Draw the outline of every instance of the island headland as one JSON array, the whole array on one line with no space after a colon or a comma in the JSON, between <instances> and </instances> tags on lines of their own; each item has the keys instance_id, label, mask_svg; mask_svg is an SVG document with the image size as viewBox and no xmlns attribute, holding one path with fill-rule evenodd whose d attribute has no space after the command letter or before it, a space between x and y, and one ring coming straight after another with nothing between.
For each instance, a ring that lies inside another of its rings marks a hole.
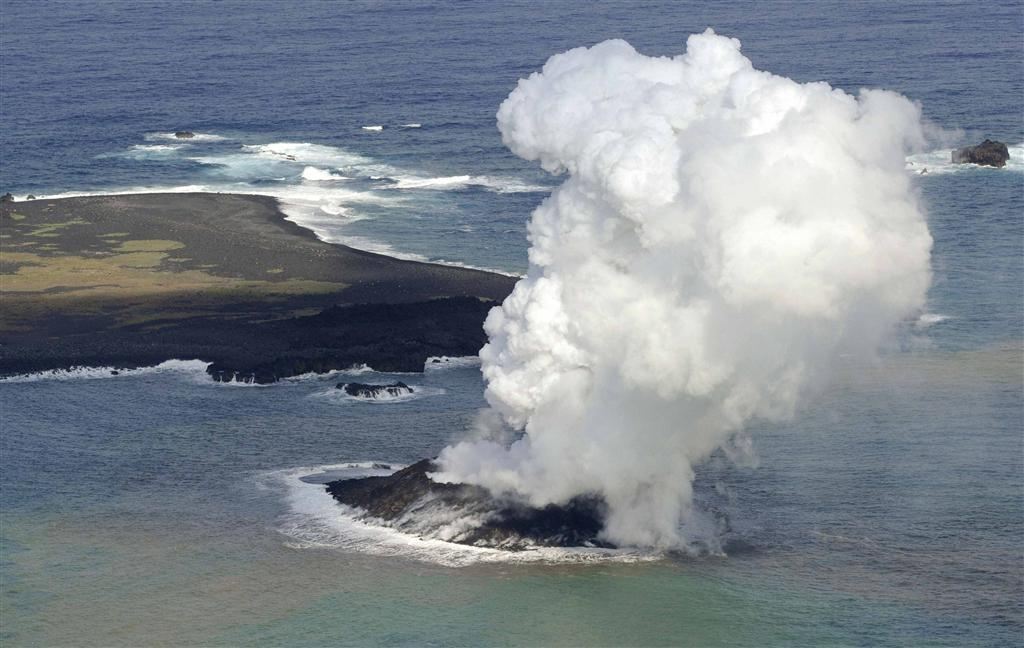
<instances>
[{"instance_id":1,"label":"island headland","mask_svg":"<svg viewBox=\"0 0 1024 648\"><path fill-rule=\"evenodd\" d=\"M516 278L491 272L397 259L319 240L312 232L287 220L273 197L204 193L153 193L0 202L0 376L82 366L126 368L151 365L170 359L199 359L211 363L207 371L215 380L266 383L308 372L324 372L364 364L381 371L421 371L428 357L474 355L487 340L481 326L487 312L511 291Z\"/></svg>"}]
</instances>

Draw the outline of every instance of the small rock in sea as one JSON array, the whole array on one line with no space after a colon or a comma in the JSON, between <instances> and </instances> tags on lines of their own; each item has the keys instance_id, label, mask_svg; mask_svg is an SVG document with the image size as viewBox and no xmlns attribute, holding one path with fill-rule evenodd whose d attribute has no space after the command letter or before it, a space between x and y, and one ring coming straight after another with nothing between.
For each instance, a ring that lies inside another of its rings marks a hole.
<instances>
[{"instance_id":1,"label":"small rock in sea","mask_svg":"<svg viewBox=\"0 0 1024 648\"><path fill-rule=\"evenodd\" d=\"M987 139L978 146L970 146L953 150L951 156L951 162L959 164L964 164L968 163L999 168L1004 167L1009 158L1008 146L1004 143Z\"/></svg>"},{"instance_id":2,"label":"small rock in sea","mask_svg":"<svg viewBox=\"0 0 1024 648\"><path fill-rule=\"evenodd\" d=\"M116 370L111 370L110 373L110 375L115 376L119 375L120 372Z\"/></svg>"},{"instance_id":3,"label":"small rock in sea","mask_svg":"<svg viewBox=\"0 0 1024 648\"><path fill-rule=\"evenodd\" d=\"M14 202L14 196L9 192L8 192L0 196L0 203Z\"/></svg>"},{"instance_id":4,"label":"small rock in sea","mask_svg":"<svg viewBox=\"0 0 1024 648\"><path fill-rule=\"evenodd\" d=\"M403 382L398 381L394 383L385 385L375 384L351 383L338 383L337 388L342 389L348 394L355 397L372 399L387 395L393 397L413 393L413 389Z\"/></svg>"},{"instance_id":5,"label":"small rock in sea","mask_svg":"<svg viewBox=\"0 0 1024 648\"><path fill-rule=\"evenodd\" d=\"M174 138L185 139L189 139L196 137L194 133L190 131L178 131L174 133Z\"/></svg>"},{"instance_id":6,"label":"small rock in sea","mask_svg":"<svg viewBox=\"0 0 1024 648\"><path fill-rule=\"evenodd\" d=\"M439 363L442 361L438 358L434 358L430 361L433 363Z\"/></svg>"},{"instance_id":7,"label":"small rock in sea","mask_svg":"<svg viewBox=\"0 0 1024 648\"><path fill-rule=\"evenodd\" d=\"M36 198L35 196L30 194L26 198L26 200L35 200Z\"/></svg>"},{"instance_id":8,"label":"small rock in sea","mask_svg":"<svg viewBox=\"0 0 1024 648\"><path fill-rule=\"evenodd\" d=\"M379 463L373 463L371 467L374 469L389 470L392 468L389 464Z\"/></svg>"}]
</instances>

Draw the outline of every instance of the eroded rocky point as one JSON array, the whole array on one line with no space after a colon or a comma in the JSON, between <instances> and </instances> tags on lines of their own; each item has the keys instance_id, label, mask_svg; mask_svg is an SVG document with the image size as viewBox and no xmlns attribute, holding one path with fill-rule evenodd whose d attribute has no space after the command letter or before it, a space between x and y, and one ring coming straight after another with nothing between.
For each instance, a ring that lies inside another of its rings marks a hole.
<instances>
[{"instance_id":1,"label":"eroded rocky point","mask_svg":"<svg viewBox=\"0 0 1024 648\"><path fill-rule=\"evenodd\" d=\"M607 506L601 497L589 495L575 497L563 505L550 505L540 508L532 507L512 497L495 497L487 490L475 485L439 483L430 479L429 474L438 470L432 460L425 459L387 476L368 477L328 482L326 489L338 502L357 509L359 517L372 519L406 533L468 545L521 551L532 547L613 547L600 538Z\"/></svg>"}]
</instances>

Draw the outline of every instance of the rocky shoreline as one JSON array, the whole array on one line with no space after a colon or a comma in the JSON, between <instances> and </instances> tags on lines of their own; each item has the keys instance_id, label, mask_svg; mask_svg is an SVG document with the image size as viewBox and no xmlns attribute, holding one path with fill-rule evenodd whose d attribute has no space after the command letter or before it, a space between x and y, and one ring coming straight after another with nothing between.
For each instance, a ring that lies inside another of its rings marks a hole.
<instances>
[{"instance_id":1,"label":"rocky shoreline","mask_svg":"<svg viewBox=\"0 0 1024 648\"><path fill-rule=\"evenodd\" d=\"M367 517L409 534L440 539L460 544L516 551L539 547L570 547L615 548L600 537L606 512L604 499L591 495L576 496L563 505L550 504L538 509L511 497L496 497L482 487L459 483L442 483L431 480L429 474L437 470L433 460L424 459L390 475L331 481L325 485L327 492L338 502L357 509L357 517Z\"/></svg>"},{"instance_id":2,"label":"rocky shoreline","mask_svg":"<svg viewBox=\"0 0 1024 648\"><path fill-rule=\"evenodd\" d=\"M213 379L265 383L308 372L324 372L364 364L383 371L422 371L428 356L473 356L486 340L481 326L488 310L510 293L516 278L481 271L401 260L320 241L311 232L286 220L274 199L257 195L197 194L116 195L0 203L0 290L4 306L0 315L0 376L85 366L127 368L154 365L169 359L198 359L212 363L208 370Z\"/></svg>"}]
</instances>

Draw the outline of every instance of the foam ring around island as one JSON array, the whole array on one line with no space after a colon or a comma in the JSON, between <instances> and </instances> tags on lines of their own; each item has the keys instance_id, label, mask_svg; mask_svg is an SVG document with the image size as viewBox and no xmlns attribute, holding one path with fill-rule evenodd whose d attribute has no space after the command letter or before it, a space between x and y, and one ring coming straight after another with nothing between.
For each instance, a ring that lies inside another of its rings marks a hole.
<instances>
[{"instance_id":1,"label":"foam ring around island","mask_svg":"<svg viewBox=\"0 0 1024 648\"><path fill-rule=\"evenodd\" d=\"M345 479L389 475L406 466L385 461L357 461L286 469L256 475L255 480L262 488L281 491L289 510L278 521L277 530L288 539L287 546L297 549L327 549L409 559L452 567L462 567L484 563L546 563L599 564L611 562L645 562L663 559L662 553L637 550L541 547L519 551L511 551L458 544L435 538L411 535L365 519L357 519L358 510L340 506L323 487L324 479ZM374 468L373 465L389 465L389 469Z\"/></svg>"}]
</instances>

